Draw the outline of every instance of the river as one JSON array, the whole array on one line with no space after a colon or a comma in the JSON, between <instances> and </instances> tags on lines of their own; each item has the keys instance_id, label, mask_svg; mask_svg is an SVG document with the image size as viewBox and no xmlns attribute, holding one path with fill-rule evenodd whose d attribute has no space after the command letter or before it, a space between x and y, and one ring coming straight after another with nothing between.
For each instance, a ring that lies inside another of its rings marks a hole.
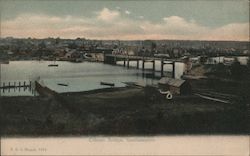
<instances>
[{"instance_id":1,"label":"river","mask_svg":"<svg viewBox=\"0 0 250 156\"><path fill-rule=\"evenodd\" d=\"M1 86L10 84L13 85L16 81L16 84L25 82L27 84L31 81L35 80L39 77L43 81L45 85L59 93L64 92L70 92L85 91L104 88L107 88L108 86L99 85L101 81L115 83L115 87L122 87L126 85L122 82L143 82L147 84L153 84L157 83L157 78L148 77L147 75L150 75L152 67L152 63L146 63L145 66L146 70L143 77L141 69L135 69L136 63L132 61L130 63L131 69L126 69L128 68L122 66L122 62L118 62L117 66L94 62L70 63L72 62L59 61L55 62L49 61L10 61L10 64L1 64ZM22 88L20 89L15 89L0 89L1 96L34 96L35 92L31 90ZM175 74L176 78L180 78L183 72L184 68L183 63L176 63L176 69ZM156 62L156 69L155 76L160 75L160 62ZM165 75L172 70L171 65L165 65L164 67ZM48 67L48 65L54 63L58 64L58 67ZM57 84L60 83L66 84L69 86L61 86ZM141 68L141 62L139 67Z\"/></svg>"}]
</instances>

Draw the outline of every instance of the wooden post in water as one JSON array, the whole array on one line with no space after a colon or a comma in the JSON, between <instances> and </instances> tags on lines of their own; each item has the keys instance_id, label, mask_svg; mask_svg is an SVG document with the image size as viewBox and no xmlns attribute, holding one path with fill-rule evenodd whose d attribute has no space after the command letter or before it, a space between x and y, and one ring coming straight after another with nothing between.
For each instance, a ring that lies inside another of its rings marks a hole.
<instances>
[{"instance_id":1,"label":"wooden post in water","mask_svg":"<svg viewBox=\"0 0 250 156\"><path fill-rule=\"evenodd\" d=\"M162 58L161 61L161 77L165 76L163 75L164 69L164 62Z\"/></svg>"},{"instance_id":2,"label":"wooden post in water","mask_svg":"<svg viewBox=\"0 0 250 156\"><path fill-rule=\"evenodd\" d=\"M29 81L29 91L31 91L31 81Z\"/></svg>"},{"instance_id":3,"label":"wooden post in water","mask_svg":"<svg viewBox=\"0 0 250 156\"><path fill-rule=\"evenodd\" d=\"M25 84L26 82L24 80L23 88L24 92L26 89Z\"/></svg>"},{"instance_id":4,"label":"wooden post in water","mask_svg":"<svg viewBox=\"0 0 250 156\"><path fill-rule=\"evenodd\" d=\"M5 81L3 84L3 94L5 90L4 91L5 85Z\"/></svg>"},{"instance_id":5,"label":"wooden post in water","mask_svg":"<svg viewBox=\"0 0 250 156\"><path fill-rule=\"evenodd\" d=\"M8 92L10 92L10 89L11 85L9 81L9 85Z\"/></svg>"},{"instance_id":6,"label":"wooden post in water","mask_svg":"<svg viewBox=\"0 0 250 156\"><path fill-rule=\"evenodd\" d=\"M14 93L16 89L16 82L14 82Z\"/></svg>"},{"instance_id":7,"label":"wooden post in water","mask_svg":"<svg viewBox=\"0 0 250 156\"><path fill-rule=\"evenodd\" d=\"M20 80L19 82L19 86L18 89L20 93L21 84Z\"/></svg>"}]
</instances>

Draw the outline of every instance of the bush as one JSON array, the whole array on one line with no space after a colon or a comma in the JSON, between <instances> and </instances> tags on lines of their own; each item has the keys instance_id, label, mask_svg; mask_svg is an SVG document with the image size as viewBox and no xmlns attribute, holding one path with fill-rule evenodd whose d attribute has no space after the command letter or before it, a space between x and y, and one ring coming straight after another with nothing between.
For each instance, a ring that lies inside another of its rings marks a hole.
<instances>
[{"instance_id":1,"label":"bush","mask_svg":"<svg viewBox=\"0 0 250 156\"><path fill-rule=\"evenodd\" d=\"M236 80L241 80L247 78L248 74L248 70L247 66L241 65L240 62L234 62L230 67L230 69L231 77Z\"/></svg>"},{"instance_id":2,"label":"bush","mask_svg":"<svg viewBox=\"0 0 250 156\"><path fill-rule=\"evenodd\" d=\"M212 67L211 74L215 75L217 77L223 78L228 77L230 72L228 68L228 67L221 63L218 64Z\"/></svg>"}]
</instances>

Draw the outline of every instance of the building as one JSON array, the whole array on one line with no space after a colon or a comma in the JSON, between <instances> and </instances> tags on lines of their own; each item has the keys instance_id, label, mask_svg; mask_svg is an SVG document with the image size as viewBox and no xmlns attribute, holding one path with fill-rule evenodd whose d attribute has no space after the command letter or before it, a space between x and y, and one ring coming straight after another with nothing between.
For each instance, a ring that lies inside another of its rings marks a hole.
<instances>
[{"instance_id":1,"label":"building","mask_svg":"<svg viewBox=\"0 0 250 156\"><path fill-rule=\"evenodd\" d=\"M82 55L78 52L73 50L68 52L67 52L64 57L69 59L72 58L80 58L81 56Z\"/></svg>"},{"instance_id":2,"label":"building","mask_svg":"<svg viewBox=\"0 0 250 156\"><path fill-rule=\"evenodd\" d=\"M191 93L191 85L187 82L189 81L179 79L175 79L166 77L164 77L160 79L158 83L159 88L164 91L169 91L173 94L182 95L186 95Z\"/></svg>"}]
</instances>

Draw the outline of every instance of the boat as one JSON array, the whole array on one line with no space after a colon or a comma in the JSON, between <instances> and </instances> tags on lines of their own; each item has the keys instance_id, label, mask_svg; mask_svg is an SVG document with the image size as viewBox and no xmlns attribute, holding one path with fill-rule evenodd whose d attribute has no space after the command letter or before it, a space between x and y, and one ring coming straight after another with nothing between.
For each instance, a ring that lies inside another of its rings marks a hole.
<instances>
[{"instance_id":1,"label":"boat","mask_svg":"<svg viewBox=\"0 0 250 156\"><path fill-rule=\"evenodd\" d=\"M106 82L100 82L100 85L105 85L114 87L116 85L114 83Z\"/></svg>"},{"instance_id":2,"label":"boat","mask_svg":"<svg viewBox=\"0 0 250 156\"><path fill-rule=\"evenodd\" d=\"M60 83L56 84L62 86L68 86L68 84Z\"/></svg>"},{"instance_id":3,"label":"boat","mask_svg":"<svg viewBox=\"0 0 250 156\"><path fill-rule=\"evenodd\" d=\"M49 64L48 67L58 67L58 64Z\"/></svg>"},{"instance_id":4,"label":"boat","mask_svg":"<svg viewBox=\"0 0 250 156\"><path fill-rule=\"evenodd\" d=\"M49 64L48 67L58 67L58 64L55 64L55 60L53 64Z\"/></svg>"}]
</instances>

